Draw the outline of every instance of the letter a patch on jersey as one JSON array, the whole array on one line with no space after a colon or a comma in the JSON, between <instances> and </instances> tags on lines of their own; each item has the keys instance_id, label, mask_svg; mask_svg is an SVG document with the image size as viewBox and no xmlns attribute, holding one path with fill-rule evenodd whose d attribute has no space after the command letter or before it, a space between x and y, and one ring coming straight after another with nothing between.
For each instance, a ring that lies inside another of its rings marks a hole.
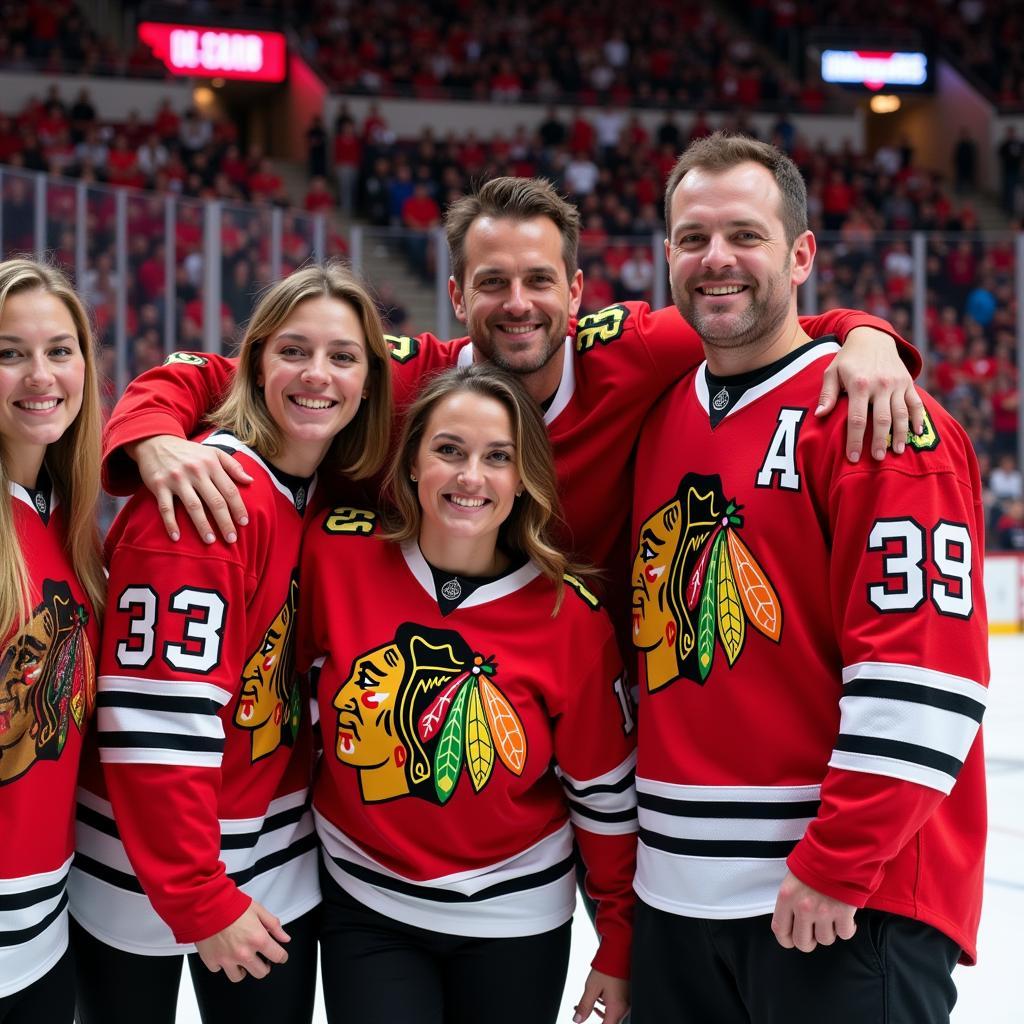
<instances>
[{"instance_id":1,"label":"letter a patch on jersey","mask_svg":"<svg viewBox=\"0 0 1024 1024\"><path fill-rule=\"evenodd\" d=\"M796 451L800 427L807 410L802 408L782 408L779 412L777 425L756 478L756 486L763 488L776 487L783 490L800 491L801 482L796 463Z\"/></svg>"}]
</instances>

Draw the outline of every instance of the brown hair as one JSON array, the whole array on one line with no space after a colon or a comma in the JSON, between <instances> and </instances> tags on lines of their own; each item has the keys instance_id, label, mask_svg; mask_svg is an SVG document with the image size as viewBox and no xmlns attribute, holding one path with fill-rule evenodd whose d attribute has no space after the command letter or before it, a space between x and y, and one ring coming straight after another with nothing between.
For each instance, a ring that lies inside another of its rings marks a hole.
<instances>
[{"instance_id":1,"label":"brown hair","mask_svg":"<svg viewBox=\"0 0 1024 1024\"><path fill-rule=\"evenodd\" d=\"M715 174L729 170L742 163L753 162L763 166L771 172L780 191L779 214L784 227L787 245L791 246L797 237L808 230L806 185L800 171L792 160L776 147L745 136L731 135L719 131L691 143L678 160L666 181L664 204L666 233L671 238L672 199L676 189L682 179L690 170L699 169Z\"/></svg>"},{"instance_id":2,"label":"brown hair","mask_svg":"<svg viewBox=\"0 0 1024 1024\"><path fill-rule=\"evenodd\" d=\"M297 271L268 288L261 297L248 324L240 347L238 368L228 394L208 419L212 424L231 431L238 439L270 460L281 451L284 442L280 430L270 415L257 383L263 346L304 301L326 296L344 303L355 311L364 333L369 366L366 384L367 395L350 423L337 435L326 458L333 462L333 468L355 479L367 478L379 470L387 456L392 418L392 392L389 355L378 310L368 291L338 260L319 266L310 266Z\"/></svg>"},{"instance_id":3,"label":"brown hair","mask_svg":"<svg viewBox=\"0 0 1024 1024\"><path fill-rule=\"evenodd\" d=\"M84 380L81 410L59 439L48 445L44 460L56 492L65 506L67 530L65 547L75 573L98 617L103 611L106 587L95 508L100 492L100 436L102 420L93 336L85 308L61 270L24 258L13 258L0 263L0 317L9 297L33 291L47 293L62 302L73 321L84 363ZM32 553L21 551L9 498L10 481L0 445L0 487L4 491L0 505L0 638L9 634L14 627L25 622L31 611L26 555L29 561Z\"/></svg>"},{"instance_id":4,"label":"brown hair","mask_svg":"<svg viewBox=\"0 0 1024 1024\"><path fill-rule=\"evenodd\" d=\"M451 274L458 286L463 287L466 262L465 255L465 237L473 221L483 216L521 221L544 217L549 218L558 229L563 241L563 258L567 280L572 281L578 266L578 247L580 227L579 213L574 205L562 198L550 182L539 178L498 177L487 182L476 191L457 200L448 207L445 216L445 228L450 260Z\"/></svg>"},{"instance_id":5,"label":"brown hair","mask_svg":"<svg viewBox=\"0 0 1024 1024\"><path fill-rule=\"evenodd\" d=\"M485 362L443 371L429 381L407 411L399 443L388 474L386 486L394 503L394 510L389 517L389 539L401 543L419 536L422 516L417 490L410 479L411 469L432 411L441 402L454 394L470 392L494 399L507 409L512 425L516 465L524 489L502 527L501 541L509 550L526 556L538 565L543 575L551 581L556 591L555 614L560 606L563 590L563 576L570 567L567 558L550 540L551 522L560 515L556 473L550 441L538 406L513 376Z\"/></svg>"}]
</instances>

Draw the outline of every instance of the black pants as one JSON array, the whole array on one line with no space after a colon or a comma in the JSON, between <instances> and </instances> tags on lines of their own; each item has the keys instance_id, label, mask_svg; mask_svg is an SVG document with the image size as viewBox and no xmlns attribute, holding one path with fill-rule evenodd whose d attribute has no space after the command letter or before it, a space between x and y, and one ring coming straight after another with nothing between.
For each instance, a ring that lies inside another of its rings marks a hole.
<instances>
[{"instance_id":1,"label":"black pants","mask_svg":"<svg viewBox=\"0 0 1024 1024\"><path fill-rule=\"evenodd\" d=\"M49 971L27 987L8 996L0 997L0 1024L72 1024L74 1016L74 973L72 953L69 948Z\"/></svg>"},{"instance_id":2,"label":"black pants","mask_svg":"<svg viewBox=\"0 0 1024 1024\"><path fill-rule=\"evenodd\" d=\"M328 1021L332 1024L551 1024L556 1021L568 965L571 922L539 935L511 938L472 938L443 934L399 923L361 905L321 871L324 916L321 937L321 973Z\"/></svg>"},{"instance_id":3,"label":"black pants","mask_svg":"<svg viewBox=\"0 0 1024 1024\"><path fill-rule=\"evenodd\" d=\"M665 913L638 901L633 944L632 1024L947 1024L957 994L950 975L961 949L938 930L909 918L872 910L857 911L857 931L853 938L807 952L780 947L770 927L771 916L734 920L693 919Z\"/></svg>"},{"instance_id":4,"label":"black pants","mask_svg":"<svg viewBox=\"0 0 1024 1024\"><path fill-rule=\"evenodd\" d=\"M98 940L72 919L72 938L77 976L77 1007L79 1024L175 1024L183 955L149 956L123 952ZM237 983L230 982L223 971L209 972L197 954L188 955L189 967L203 1024L234 1024L244 1022L272 1021L276 1024L308 1024L312 1020L315 996L316 952L320 913L318 908L283 926L289 935L287 964L273 966L265 979L246 978Z\"/></svg>"}]
</instances>

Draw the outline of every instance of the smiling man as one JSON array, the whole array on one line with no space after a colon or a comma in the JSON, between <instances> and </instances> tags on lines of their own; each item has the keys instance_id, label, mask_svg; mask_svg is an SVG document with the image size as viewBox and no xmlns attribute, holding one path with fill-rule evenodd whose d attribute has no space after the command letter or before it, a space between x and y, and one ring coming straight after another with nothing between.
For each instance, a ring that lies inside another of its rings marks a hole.
<instances>
[{"instance_id":1,"label":"smiling man","mask_svg":"<svg viewBox=\"0 0 1024 1024\"><path fill-rule=\"evenodd\" d=\"M923 432L907 435L901 459L848 461L841 420L815 418L821 370L836 350L834 338L810 338L796 316L796 293L814 265L815 239L807 227L805 185L795 165L775 148L752 140L718 134L691 145L668 178L666 252L675 304L701 338L706 361L665 393L642 428L636 461L633 521L632 631L639 658L640 715L637 778L640 829L633 983L633 1023L755 1024L786 1019L844 1024L946 1024L955 998L951 968L975 958L985 834L984 771L979 731L988 678L980 485L976 461L965 431L927 395Z\"/></svg>"}]
</instances>

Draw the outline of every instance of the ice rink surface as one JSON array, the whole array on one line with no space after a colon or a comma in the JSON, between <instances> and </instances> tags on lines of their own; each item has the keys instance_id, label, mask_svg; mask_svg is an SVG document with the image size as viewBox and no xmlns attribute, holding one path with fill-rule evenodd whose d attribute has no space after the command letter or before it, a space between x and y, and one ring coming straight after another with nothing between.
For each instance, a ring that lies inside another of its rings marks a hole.
<instances>
[{"instance_id":1,"label":"ice rink surface","mask_svg":"<svg viewBox=\"0 0 1024 1024\"><path fill-rule=\"evenodd\" d=\"M989 832L984 903L979 944L979 964L972 968L957 967L954 977L960 994L952 1019L955 1024L1021 1024L1024 1020L1024 815L1024 635L993 637L990 645L992 676L989 704L984 723L989 799ZM572 1021L572 1008L581 993L595 945L594 934L581 908L574 922L572 960L559 1020L566 1024ZM199 1024L200 1019L185 970L179 1003L178 1024ZM318 992L315 1024L324 1024L326 1018Z\"/></svg>"}]
</instances>

